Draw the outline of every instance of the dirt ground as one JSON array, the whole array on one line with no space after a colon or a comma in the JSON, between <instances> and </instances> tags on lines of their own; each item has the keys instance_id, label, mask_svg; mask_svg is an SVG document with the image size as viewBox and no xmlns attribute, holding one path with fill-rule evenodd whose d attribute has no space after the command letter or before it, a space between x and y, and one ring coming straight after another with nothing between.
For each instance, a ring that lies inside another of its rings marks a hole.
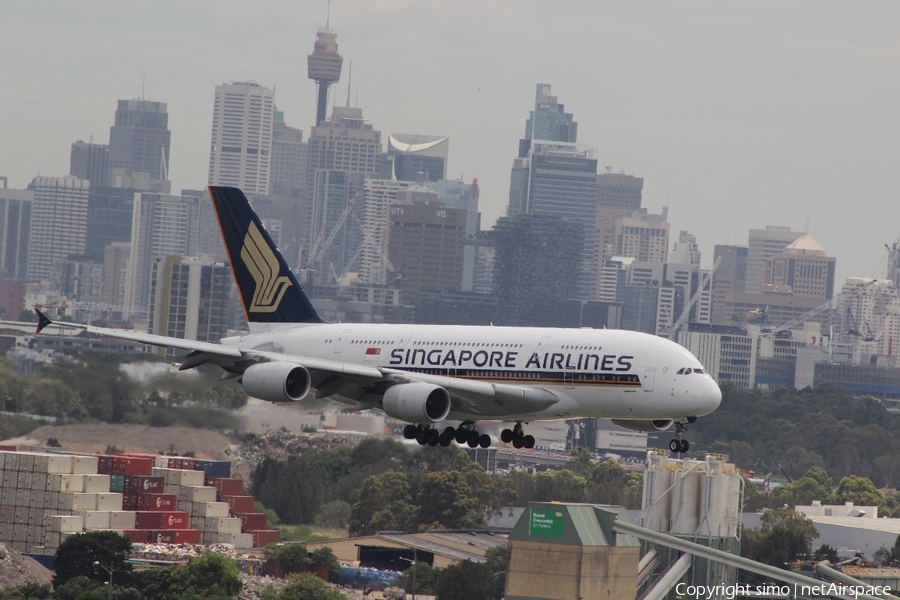
<instances>
[{"instance_id":1,"label":"dirt ground","mask_svg":"<svg viewBox=\"0 0 900 600\"><path fill-rule=\"evenodd\" d=\"M29 583L49 583L52 576L51 572L32 559L21 555L11 550L4 544L0 542L0 590L17 587Z\"/></svg>"},{"instance_id":2,"label":"dirt ground","mask_svg":"<svg viewBox=\"0 0 900 600\"><path fill-rule=\"evenodd\" d=\"M114 446L124 452L153 453L175 453L181 455L192 451L198 458L215 459L229 459L226 450L231 443L226 436L215 431L180 427L153 427L142 425L75 424L59 426L43 426L36 429L26 436L4 441L5 444L31 445L42 446L47 444L48 439L55 438L64 447L70 451L104 453L108 446Z\"/></svg>"}]
</instances>

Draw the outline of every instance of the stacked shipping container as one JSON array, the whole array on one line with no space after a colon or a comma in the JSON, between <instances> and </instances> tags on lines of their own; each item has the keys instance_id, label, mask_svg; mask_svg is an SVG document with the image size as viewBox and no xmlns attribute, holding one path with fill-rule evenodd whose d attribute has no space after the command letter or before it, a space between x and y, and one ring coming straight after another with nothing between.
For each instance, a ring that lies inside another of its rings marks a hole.
<instances>
[{"instance_id":1,"label":"stacked shipping container","mask_svg":"<svg viewBox=\"0 0 900 600\"><path fill-rule=\"evenodd\" d=\"M127 454L109 455L79 455L0 451L0 541L7 542L17 551L53 553L67 535L92 530L114 530L129 538L135 543L180 543L203 544L228 543L241 550L278 541L277 531L267 530L265 515L253 512L254 497L243 495L243 480L230 477L231 465L226 461L197 460L193 458Z\"/></svg>"}]
</instances>

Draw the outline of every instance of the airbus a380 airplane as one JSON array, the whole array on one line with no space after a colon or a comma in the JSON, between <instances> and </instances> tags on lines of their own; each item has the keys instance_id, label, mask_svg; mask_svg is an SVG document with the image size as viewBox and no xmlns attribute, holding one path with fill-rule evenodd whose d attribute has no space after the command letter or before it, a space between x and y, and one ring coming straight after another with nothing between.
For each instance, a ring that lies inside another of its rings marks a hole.
<instances>
[{"instance_id":1,"label":"airbus a380 airplane","mask_svg":"<svg viewBox=\"0 0 900 600\"><path fill-rule=\"evenodd\" d=\"M477 432L476 421L501 421L515 424L502 432L500 439L517 447L533 448L534 438L523 431L522 422L590 417L609 418L618 425L643 432L675 428L676 436L669 445L672 452L686 452L690 445L680 437L687 423L718 408L722 392L695 357L682 346L662 338L634 331L505 327L326 323L320 318L239 188L209 187L250 330L248 334L222 339L220 345L129 331L63 323L56 324L117 338L188 350L180 369L190 369L210 362L227 371L223 378L238 378L248 395L273 402L298 402L313 392L316 398L330 398L363 409L377 408L407 423L403 435L422 444L446 446L453 442L488 448L491 436ZM51 323L39 310L38 332ZM462 422L439 429L445 420Z\"/></svg>"}]
</instances>

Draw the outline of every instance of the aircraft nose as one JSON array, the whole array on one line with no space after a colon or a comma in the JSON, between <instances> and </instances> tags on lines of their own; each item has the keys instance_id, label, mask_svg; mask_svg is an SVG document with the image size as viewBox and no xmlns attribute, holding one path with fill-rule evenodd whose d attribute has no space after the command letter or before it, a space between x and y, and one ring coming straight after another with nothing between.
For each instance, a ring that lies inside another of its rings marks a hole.
<instances>
[{"instance_id":1,"label":"aircraft nose","mask_svg":"<svg viewBox=\"0 0 900 600\"><path fill-rule=\"evenodd\" d=\"M710 377L708 377L705 388L703 392L703 407L707 414L713 412L720 405L722 398L721 390L715 381Z\"/></svg>"}]
</instances>

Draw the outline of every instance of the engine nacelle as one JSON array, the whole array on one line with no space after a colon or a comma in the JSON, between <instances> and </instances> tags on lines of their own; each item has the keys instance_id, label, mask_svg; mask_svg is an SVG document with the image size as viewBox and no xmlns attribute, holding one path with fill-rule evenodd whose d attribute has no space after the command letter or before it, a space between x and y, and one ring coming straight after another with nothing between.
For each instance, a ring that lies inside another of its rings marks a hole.
<instances>
[{"instance_id":1,"label":"engine nacelle","mask_svg":"<svg viewBox=\"0 0 900 600\"><path fill-rule=\"evenodd\" d=\"M436 385L425 383L405 383L395 385L387 389L383 396L383 408L385 413L393 417L410 423L423 424L436 423L446 418L450 410L451 404L450 396L446 389Z\"/></svg>"},{"instance_id":2,"label":"engine nacelle","mask_svg":"<svg viewBox=\"0 0 900 600\"><path fill-rule=\"evenodd\" d=\"M249 396L272 402L292 402L302 400L310 390L311 378L307 369L302 366L286 362L266 362L252 365L246 369L242 377L241 382L244 389Z\"/></svg>"},{"instance_id":3,"label":"engine nacelle","mask_svg":"<svg viewBox=\"0 0 900 600\"><path fill-rule=\"evenodd\" d=\"M666 431L674 424L674 419L639 420L633 420L613 419L612 422L617 426L632 430L643 432Z\"/></svg>"}]
</instances>

